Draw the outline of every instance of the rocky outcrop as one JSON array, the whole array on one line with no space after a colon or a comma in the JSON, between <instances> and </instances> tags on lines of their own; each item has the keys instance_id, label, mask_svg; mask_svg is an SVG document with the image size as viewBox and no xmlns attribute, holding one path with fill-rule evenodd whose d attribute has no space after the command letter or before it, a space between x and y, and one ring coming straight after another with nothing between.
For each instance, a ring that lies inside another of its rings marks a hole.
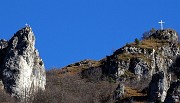
<instances>
[{"instance_id":1,"label":"rocky outcrop","mask_svg":"<svg viewBox=\"0 0 180 103\"><path fill-rule=\"evenodd\" d=\"M7 41L3 39L1 39L0 42L0 48L1 50L7 47L8 45L8 41Z\"/></svg>"},{"instance_id":2,"label":"rocky outcrop","mask_svg":"<svg viewBox=\"0 0 180 103\"><path fill-rule=\"evenodd\" d=\"M162 71L160 72L159 72L153 75L152 79L149 85L149 90L148 95L150 103L151 102L156 102L154 101L159 102L164 102L165 98L166 98L167 92L170 86L170 82L168 78L168 76L166 76L166 74Z\"/></svg>"},{"instance_id":3,"label":"rocky outcrop","mask_svg":"<svg viewBox=\"0 0 180 103\"><path fill-rule=\"evenodd\" d=\"M149 74L148 75L149 69L147 62L144 62L144 60L140 58L133 58L132 60L131 58L130 64L131 62L130 66L131 65L129 69L129 70L137 76L137 80L141 80L140 79L142 76L147 77Z\"/></svg>"},{"instance_id":4,"label":"rocky outcrop","mask_svg":"<svg viewBox=\"0 0 180 103\"><path fill-rule=\"evenodd\" d=\"M8 42L4 40L0 40L1 48L0 53L1 51L0 59L2 60L0 64L1 68L1 78L3 82L4 86L4 89L14 97L15 97L21 101L27 101L33 94L39 90L45 90L46 81L46 77L44 64L41 58L40 58L38 50L35 47L35 38L32 30L31 27L27 26L23 28L16 33Z\"/></svg>"},{"instance_id":5,"label":"rocky outcrop","mask_svg":"<svg viewBox=\"0 0 180 103\"><path fill-rule=\"evenodd\" d=\"M115 100L122 99L125 93L125 88L124 84L118 84L118 85L115 91L114 92L114 98Z\"/></svg>"},{"instance_id":6,"label":"rocky outcrop","mask_svg":"<svg viewBox=\"0 0 180 103\"><path fill-rule=\"evenodd\" d=\"M179 71L179 67L178 63L174 64L174 58L176 58L180 53L178 41L178 33L171 29L167 29L165 30L158 30L145 39L138 42L140 43L135 43L127 44L123 47L114 52L113 55L107 57L103 62L103 73L111 77L117 81L115 82L124 82L133 81L137 83L135 84L141 83L139 82L147 79L145 78L152 78L151 83L150 81L148 92L148 96L152 102L157 101L165 102L164 101L166 97L167 93L167 92L170 87L170 83L173 81L171 77L172 72L169 71L176 71L175 74L178 75L177 71ZM148 86L148 84L141 84L144 85ZM125 83L128 84L132 84L130 83Z\"/></svg>"},{"instance_id":7,"label":"rocky outcrop","mask_svg":"<svg viewBox=\"0 0 180 103\"><path fill-rule=\"evenodd\" d=\"M149 36L154 38L156 39L163 40L164 40L169 42L173 44L177 44L178 42L178 35L176 31L171 29L167 29L163 30L158 30L154 33L151 35Z\"/></svg>"}]
</instances>

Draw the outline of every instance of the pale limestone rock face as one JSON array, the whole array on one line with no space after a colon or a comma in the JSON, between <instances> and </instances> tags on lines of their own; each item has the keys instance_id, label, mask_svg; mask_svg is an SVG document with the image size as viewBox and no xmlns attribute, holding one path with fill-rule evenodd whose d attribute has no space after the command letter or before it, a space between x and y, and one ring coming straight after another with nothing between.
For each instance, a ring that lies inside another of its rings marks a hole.
<instances>
[{"instance_id":1,"label":"pale limestone rock face","mask_svg":"<svg viewBox=\"0 0 180 103\"><path fill-rule=\"evenodd\" d=\"M4 63L2 67L2 78L5 90L11 94L13 96L22 101L27 101L28 98L32 95L39 90L45 90L46 81L46 77L44 64L41 58L40 57L38 52L35 47L35 38L31 28L27 26L27 27L24 28L18 31L12 38L9 42L8 45L5 58L4 59Z\"/></svg>"}]
</instances>

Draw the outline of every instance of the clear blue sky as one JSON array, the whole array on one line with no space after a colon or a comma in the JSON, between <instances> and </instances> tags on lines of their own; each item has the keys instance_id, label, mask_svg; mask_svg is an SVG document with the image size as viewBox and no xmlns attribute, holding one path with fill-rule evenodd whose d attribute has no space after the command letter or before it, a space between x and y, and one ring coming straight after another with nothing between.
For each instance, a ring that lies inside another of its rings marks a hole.
<instances>
[{"instance_id":1,"label":"clear blue sky","mask_svg":"<svg viewBox=\"0 0 180 103\"><path fill-rule=\"evenodd\" d=\"M157 22L162 19L166 22L164 26L166 28L172 28L179 32L180 32L180 0L0 0L0 38L10 39L16 31L25 26L25 22L31 25L36 37L36 46L39 51L41 56L45 63L46 68L49 69L53 67L58 67L60 68L72 63L85 59L90 59L99 60L103 58L107 55L111 55L113 51L123 46L128 42L133 42L135 38L140 38L143 32L149 30L154 27L159 30L160 26Z\"/></svg>"}]
</instances>

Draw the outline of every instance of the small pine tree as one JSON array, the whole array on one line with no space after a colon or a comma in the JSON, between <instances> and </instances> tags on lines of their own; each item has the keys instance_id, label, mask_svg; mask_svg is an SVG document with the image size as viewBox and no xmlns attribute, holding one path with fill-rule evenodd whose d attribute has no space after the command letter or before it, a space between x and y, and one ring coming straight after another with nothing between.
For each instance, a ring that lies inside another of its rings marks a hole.
<instances>
[{"instance_id":1,"label":"small pine tree","mask_svg":"<svg viewBox=\"0 0 180 103\"><path fill-rule=\"evenodd\" d=\"M136 37L135 42L137 46L138 44L139 46L140 42Z\"/></svg>"}]
</instances>

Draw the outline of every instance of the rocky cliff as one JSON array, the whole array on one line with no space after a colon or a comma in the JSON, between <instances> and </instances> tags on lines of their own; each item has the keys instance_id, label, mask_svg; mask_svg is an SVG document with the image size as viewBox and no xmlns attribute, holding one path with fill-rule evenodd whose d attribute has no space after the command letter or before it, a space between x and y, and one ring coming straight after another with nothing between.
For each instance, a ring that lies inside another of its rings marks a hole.
<instances>
[{"instance_id":1,"label":"rocky cliff","mask_svg":"<svg viewBox=\"0 0 180 103\"><path fill-rule=\"evenodd\" d=\"M150 84L149 82L149 86L147 81L145 85L148 86L148 98L149 102L161 101L159 102L164 102L167 97L169 89L170 89L172 82L177 81L178 81L179 73L179 68L174 66L173 65L180 52L178 42L178 33L171 29L167 29L165 30L158 30L150 35L149 36L149 37L140 41L135 41L134 43L128 44L125 46L116 51L115 51L113 55L109 56L104 60L103 69L105 74L111 77L122 84L127 84L128 81L131 80L135 81L137 84L141 82L139 81L146 80L152 78ZM179 101L179 96L176 96L176 101L180 102ZM173 101L167 101L169 102L167 103L171 102Z\"/></svg>"},{"instance_id":2,"label":"rocky cliff","mask_svg":"<svg viewBox=\"0 0 180 103\"><path fill-rule=\"evenodd\" d=\"M16 33L14 35L9 41L4 40L0 40L0 78L3 82L4 87L5 91L9 93L14 97L21 101L28 101L28 100L33 94L39 90L45 90L46 80L46 76L44 64L41 58L40 58L38 50L35 47L35 37L31 27L27 26L23 28Z\"/></svg>"}]
</instances>

